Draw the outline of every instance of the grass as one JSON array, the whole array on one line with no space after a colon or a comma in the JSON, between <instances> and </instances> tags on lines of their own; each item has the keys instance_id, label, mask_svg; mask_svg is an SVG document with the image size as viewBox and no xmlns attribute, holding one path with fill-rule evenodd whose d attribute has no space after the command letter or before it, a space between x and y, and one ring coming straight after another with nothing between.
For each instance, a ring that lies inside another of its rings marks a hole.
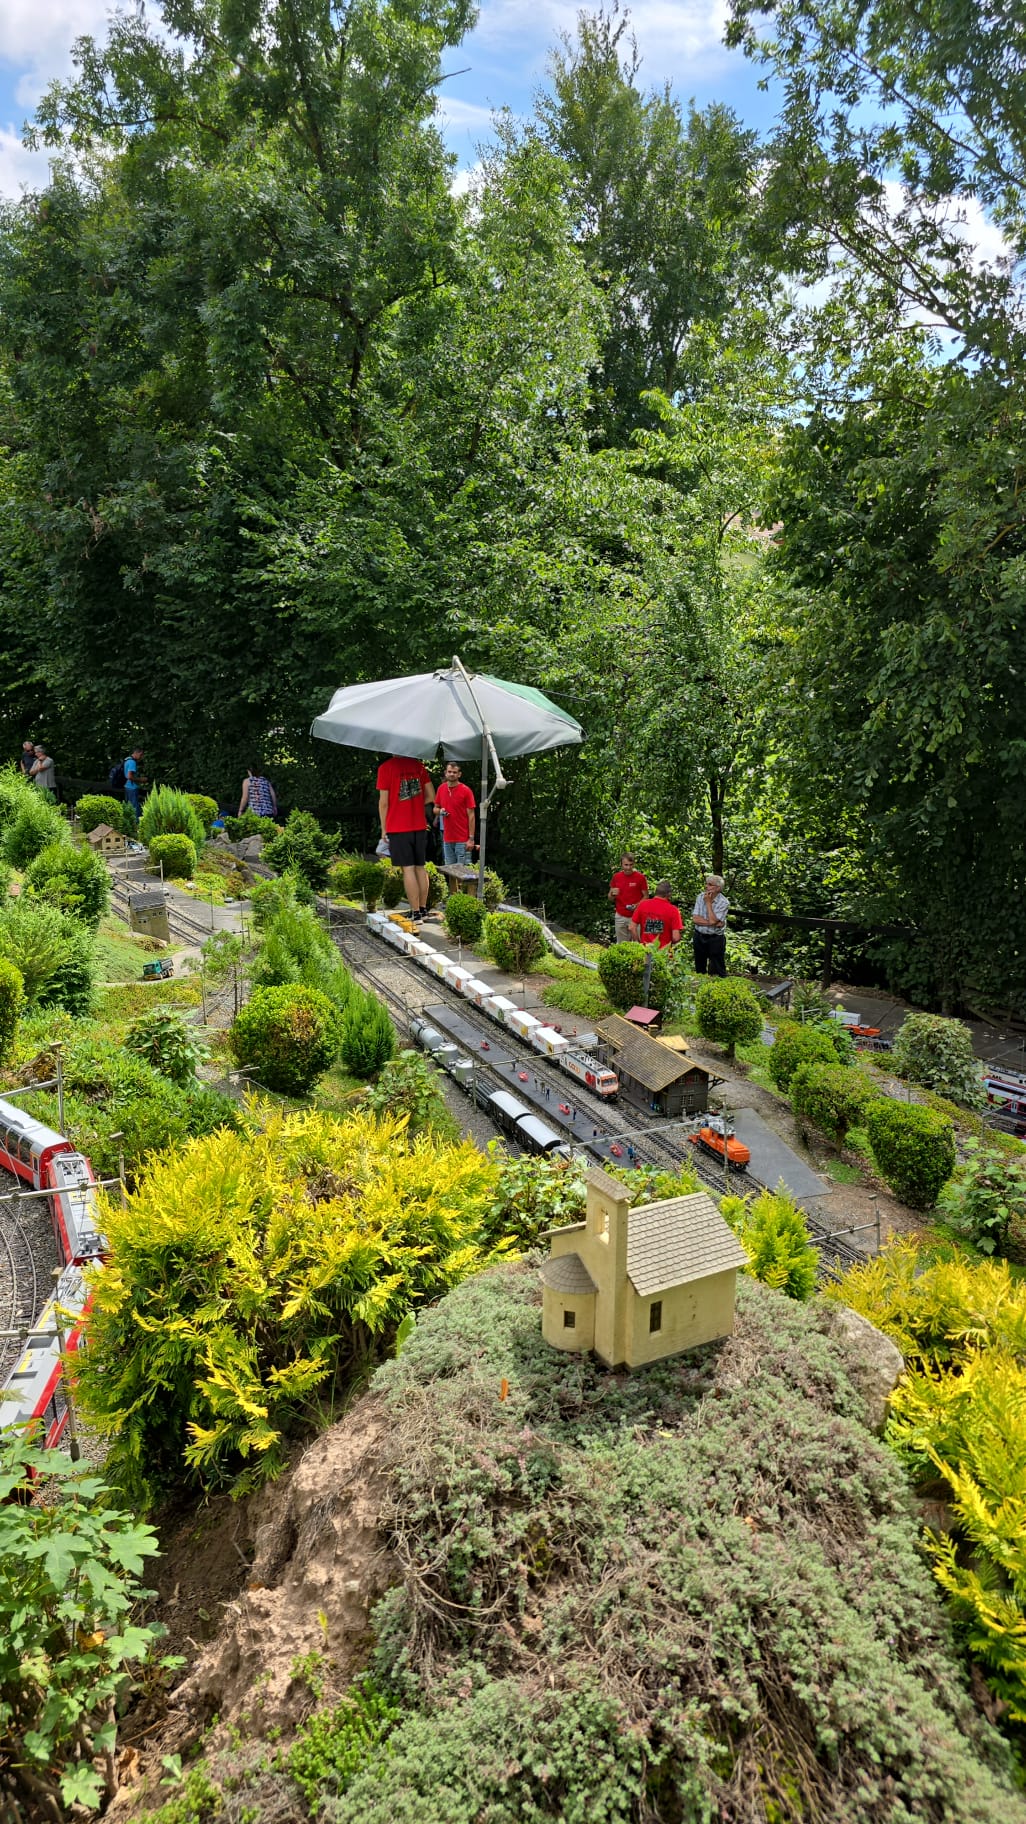
<instances>
[{"instance_id":1,"label":"grass","mask_svg":"<svg viewBox=\"0 0 1026 1824\"><path fill-rule=\"evenodd\" d=\"M153 940L130 933L120 921L108 915L101 922L96 938L96 954L98 966L98 981L102 984L141 979L143 964L152 960L158 951L162 954L170 954L165 946L157 945Z\"/></svg>"},{"instance_id":2,"label":"grass","mask_svg":"<svg viewBox=\"0 0 1026 1824\"><path fill-rule=\"evenodd\" d=\"M334 1068L320 1078L311 1094L310 1105L319 1111L330 1115L341 1116L352 1112L352 1105L356 1095L368 1087L363 1080L351 1075L341 1068Z\"/></svg>"},{"instance_id":3,"label":"grass","mask_svg":"<svg viewBox=\"0 0 1026 1824\"><path fill-rule=\"evenodd\" d=\"M827 1162L826 1169L827 1175L835 1182L841 1184L853 1184L861 1182L862 1174L858 1168L839 1159L831 1159Z\"/></svg>"}]
</instances>

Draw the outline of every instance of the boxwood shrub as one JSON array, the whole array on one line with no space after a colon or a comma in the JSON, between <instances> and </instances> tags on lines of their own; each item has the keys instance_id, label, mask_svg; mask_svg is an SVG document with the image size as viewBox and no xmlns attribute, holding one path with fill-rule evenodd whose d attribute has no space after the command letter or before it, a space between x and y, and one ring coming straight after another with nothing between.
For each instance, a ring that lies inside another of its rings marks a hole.
<instances>
[{"instance_id":1,"label":"boxwood shrub","mask_svg":"<svg viewBox=\"0 0 1026 1824\"><path fill-rule=\"evenodd\" d=\"M762 1011L754 993L746 983L734 977L707 979L699 988L696 997L696 1016L700 1033L706 1038L725 1045L728 1058L733 1058L736 1044L747 1042L759 1037L763 1023Z\"/></svg>"},{"instance_id":2,"label":"boxwood shrub","mask_svg":"<svg viewBox=\"0 0 1026 1824\"><path fill-rule=\"evenodd\" d=\"M601 982L613 1007L621 1011L642 1003L644 999L644 977L646 960L652 956L652 971L646 1005L661 1010L665 1007L670 990L671 976L667 958L669 953L633 942L614 944L604 951L599 958L598 971Z\"/></svg>"},{"instance_id":3,"label":"boxwood shrub","mask_svg":"<svg viewBox=\"0 0 1026 1824\"><path fill-rule=\"evenodd\" d=\"M195 873L197 858L196 846L188 836L180 833L169 833L153 837L148 846L149 865L155 869L162 864L165 878L191 878Z\"/></svg>"},{"instance_id":4,"label":"boxwood shrub","mask_svg":"<svg viewBox=\"0 0 1026 1824\"><path fill-rule=\"evenodd\" d=\"M499 968L512 975L521 975L546 952L546 944L541 928L535 920L521 913L507 912L488 913L484 928L484 936L489 953Z\"/></svg>"},{"instance_id":5,"label":"boxwood shrub","mask_svg":"<svg viewBox=\"0 0 1026 1824\"><path fill-rule=\"evenodd\" d=\"M484 902L466 893L460 892L450 894L445 904L444 919L449 936L469 944L475 943L480 939L487 914Z\"/></svg>"},{"instance_id":6,"label":"boxwood shrub","mask_svg":"<svg viewBox=\"0 0 1026 1824\"><path fill-rule=\"evenodd\" d=\"M784 1020L777 1026L775 1042L770 1050L767 1067L772 1080L781 1090L787 1090L796 1069L805 1064L837 1065L837 1053L830 1035L813 1026Z\"/></svg>"},{"instance_id":7,"label":"boxwood shrub","mask_svg":"<svg viewBox=\"0 0 1026 1824\"><path fill-rule=\"evenodd\" d=\"M231 1051L238 1064L268 1089L290 1096L304 1096L337 1056L341 1036L339 1016L331 1001L321 991L298 984L256 989L235 1020L230 1031Z\"/></svg>"},{"instance_id":8,"label":"boxwood shrub","mask_svg":"<svg viewBox=\"0 0 1026 1824\"><path fill-rule=\"evenodd\" d=\"M791 1076L790 1095L795 1116L810 1122L839 1143L843 1142L849 1128L862 1124L868 1104L882 1093L860 1071L839 1064L813 1063L800 1065Z\"/></svg>"},{"instance_id":9,"label":"boxwood shrub","mask_svg":"<svg viewBox=\"0 0 1026 1824\"><path fill-rule=\"evenodd\" d=\"M77 847L63 839L47 845L33 860L27 872L28 884L36 895L73 914L92 929L97 928L110 903L110 877L103 859L86 847Z\"/></svg>"},{"instance_id":10,"label":"boxwood shrub","mask_svg":"<svg viewBox=\"0 0 1026 1824\"><path fill-rule=\"evenodd\" d=\"M883 1177L899 1198L913 1208L926 1210L934 1205L943 1186L953 1173L956 1159L953 1125L947 1117L933 1110L882 1096L870 1101L864 1121L875 1161Z\"/></svg>"},{"instance_id":11,"label":"boxwood shrub","mask_svg":"<svg viewBox=\"0 0 1026 1824\"><path fill-rule=\"evenodd\" d=\"M86 835L103 823L114 829L125 834L131 833L126 824L124 813L129 808L126 803L108 795L89 794L81 797L76 803L75 814L82 830ZM136 826L133 815L132 830Z\"/></svg>"}]
</instances>

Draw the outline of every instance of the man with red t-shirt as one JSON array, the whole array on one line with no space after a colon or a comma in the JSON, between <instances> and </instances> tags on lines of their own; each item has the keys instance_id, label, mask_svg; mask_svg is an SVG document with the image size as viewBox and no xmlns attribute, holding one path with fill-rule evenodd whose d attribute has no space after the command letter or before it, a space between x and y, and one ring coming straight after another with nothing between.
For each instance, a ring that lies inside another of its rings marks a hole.
<instances>
[{"instance_id":1,"label":"man with red t-shirt","mask_svg":"<svg viewBox=\"0 0 1026 1824\"><path fill-rule=\"evenodd\" d=\"M608 896L614 907L614 942L635 941L636 937L631 921L637 904L645 897L648 891L647 879L644 873L634 867L634 856L626 852L622 857L619 870L612 875Z\"/></svg>"},{"instance_id":2,"label":"man with red t-shirt","mask_svg":"<svg viewBox=\"0 0 1026 1824\"><path fill-rule=\"evenodd\" d=\"M473 791L461 781L461 767L456 762L448 762L445 769L445 776L435 796L435 813L441 824L445 865L467 865L470 859L468 851L474 847L476 809Z\"/></svg>"},{"instance_id":3,"label":"man with red t-shirt","mask_svg":"<svg viewBox=\"0 0 1026 1824\"><path fill-rule=\"evenodd\" d=\"M661 948L669 947L679 942L683 932L683 922L681 914L670 898L672 890L670 883L664 880L657 884L651 897L644 898L635 909L632 921L635 939L645 945L657 944Z\"/></svg>"},{"instance_id":4,"label":"man with red t-shirt","mask_svg":"<svg viewBox=\"0 0 1026 1824\"><path fill-rule=\"evenodd\" d=\"M426 808L434 802L434 788L426 768L420 760L393 755L378 768L377 779L380 825L393 864L402 868L405 889L413 917L419 921L426 916L430 880L426 872L427 826Z\"/></svg>"}]
</instances>

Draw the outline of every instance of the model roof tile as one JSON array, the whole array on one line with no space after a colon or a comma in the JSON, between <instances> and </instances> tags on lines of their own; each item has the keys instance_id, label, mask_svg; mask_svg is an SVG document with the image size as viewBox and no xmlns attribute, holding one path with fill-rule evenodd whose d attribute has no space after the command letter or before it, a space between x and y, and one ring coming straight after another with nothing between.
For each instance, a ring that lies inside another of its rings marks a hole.
<instances>
[{"instance_id":1,"label":"model roof tile","mask_svg":"<svg viewBox=\"0 0 1026 1824\"><path fill-rule=\"evenodd\" d=\"M626 1274L639 1296L649 1296L747 1263L747 1255L706 1192L700 1192L643 1206L629 1212Z\"/></svg>"},{"instance_id":2,"label":"model roof tile","mask_svg":"<svg viewBox=\"0 0 1026 1824\"><path fill-rule=\"evenodd\" d=\"M591 1294L597 1292L597 1286L577 1253L570 1254L552 1257L544 1262L541 1269L541 1277L544 1284L554 1291L569 1296Z\"/></svg>"},{"instance_id":3,"label":"model roof tile","mask_svg":"<svg viewBox=\"0 0 1026 1824\"><path fill-rule=\"evenodd\" d=\"M620 1017L613 1015L596 1024L598 1033L613 1050L613 1064L652 1092L660 1092L697 1069L707 1077L711 1074L706 1066L689 1057L683 1057Z\"/></svg>"}]
</instances>

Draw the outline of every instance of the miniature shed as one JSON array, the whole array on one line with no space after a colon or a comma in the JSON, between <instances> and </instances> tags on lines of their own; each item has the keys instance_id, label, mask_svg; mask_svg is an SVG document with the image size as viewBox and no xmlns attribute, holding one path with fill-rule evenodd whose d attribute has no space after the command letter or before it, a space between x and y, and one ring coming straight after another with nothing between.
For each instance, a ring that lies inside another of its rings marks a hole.
<instances>
[{"instance_id":1,"label":"miniature shed","mask_svg":"<svg viewBox=\"0 0 1026 1824\"><path fill-rule=\"evenodd\" d=\"M711 1073L695 1060L641 1031L626 1020L614 1015L598 1024L598 1034L605 1047L610 1065L616 1070L622 1095L636 1106L670 1116L702 1113L707 1110Z\"/></svg>"},{"instance_id":2,"label":"miniature shed","mask_svg":"<svg viewBox=\"0 0 1026 1824\"><path fill-rule=\"evenodd\" d=\"M129 918L130 928L137 933L165 942L170 942L169 918L164 893L160 888L148 888L129 894Z\"/></svg>"},{"instance_id":3,"label":"miniature shed","mask_svg":"<svg viewBox=\"0 0 1026 1824\"><path fill-rule=\"evenodd\" d=\"M597 1167L588 1173L586 1221L549 1231L551 1255L542 1268L542 1332L547 1343L562 1350L593 1350L608 1367L636 1367L732 1334L734 1326L736 1274L748 1258L707 1192L700 1192L631 1209L629 1188Z\"/></svg>"},{"instance_id":4,"label":"miniature shed","mask_svg":"<svg viewBox=\"0 0 1026 1824\"><path fill-rule=\"evenodd\" d=\"M126 840L123 834L105 823L101 823L88 833L87 840L94 852L98 852L104 856L123 856L126 852Z\"/></svg>"}]
</instances>

